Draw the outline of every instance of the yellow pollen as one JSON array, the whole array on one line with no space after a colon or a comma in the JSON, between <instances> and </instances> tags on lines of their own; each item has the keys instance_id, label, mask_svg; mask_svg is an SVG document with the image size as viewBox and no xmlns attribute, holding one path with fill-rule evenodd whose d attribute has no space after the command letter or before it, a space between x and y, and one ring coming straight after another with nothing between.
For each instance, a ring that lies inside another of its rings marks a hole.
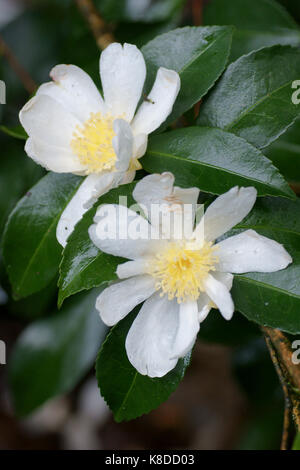
<instances>
[{"instance_id":1,"label":"yellow pollen","mask_svg":"<svg viewBox=\"0 0 300 470\"><path fill-rule=\"evenodd\" d=\"M190 300L197 300L201 292L204 292L204 281L210 271L214 271L219 258L215 255L216 247L210 242L204 242L202 246L198 248L192 248L186 241L174 242L169 243L166 249L161 253L157 254L149 266L149 272L156 280L156 289L162 291L161 295L167 294L170 301L176 297L178 303Z\"/></svg>"},{"instance_id":2,"label":"yellow pollen","mask_svg":"<svg viewBox=\"0 0 300 470\"><path fill-rule=\"evenodd\" d=\"M91 113L89 119L81 126L77 126L77 127L73 134L73 138L70 143L72 151L77 155L81 163L87 167L87 174L99 172L106 170L113 170L117 159L112 142L113 137L116 135L113 129L113 124L114 118L109 115L104 115L100 113Z\"/></svg>"}]
</instances>

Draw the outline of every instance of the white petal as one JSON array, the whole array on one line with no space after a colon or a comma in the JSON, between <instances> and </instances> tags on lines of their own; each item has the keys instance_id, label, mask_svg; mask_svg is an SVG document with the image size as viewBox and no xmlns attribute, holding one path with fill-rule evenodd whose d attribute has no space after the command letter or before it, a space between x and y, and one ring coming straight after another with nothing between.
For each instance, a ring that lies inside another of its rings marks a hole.
<instances>
[{"instance_id":1,"label":"white petal","mask_svg":"<svg viewBox=\"0 0 300 470\"><path fill-rule=\"evenodd\" d=\"M50 75L53 81L42 85L38 88L36 95L45 95L49 96L62 105L66 110L70 112L79 120L83 123L85 121L89 118L91 112L96 113L100 112L105 113L105 108L103 100L97 88L89 75L80 68L74 65L68 65L62 64L56 66L51 70Z\"/></svg>"},{"instance_id":2,"label":"white petal","mask_svg":"<svg viewBox=\"0 0 300 470\"><path fill-rule=\"evenodd\" d=\"M212 276L220 282L224 284L227 288L230 291L232 287L233 281L234 276L230 273L226 272L213 271Z\"/></svg>"},{"instance_id":3,"label":"white petal","mask_svg":"<svg viewBox=\"0 0 300 470\"><path fill-rule=\"evenodd\" d=\"M260 235L252 230L248 230L237 235L231 237L219 243L216 253L219 259L218 271L227 271L235 273L256 272L274 272L286 268L292 261L292 259L283 246L275 241Z\"/></svg>"},{"instance_id":4,"label":"white petal","mask_svg":"<svg viewBox=\"0 0 300 470\"><path fill-rule=\"evenodd\" d=\"M133 366L137 369L139 373L153 377L161 377L174 368L177 362L177 358L171 359L172 346L174 342L178 326L179 314L179 305L176 300L169 301L166 296L161 298L158 292L145 302L133 323L128 333L125 344L128 357Z\"/></svg>"},{"instance_id":5,"label":"white petal","mask_svg":"<svg viewBox=\"0 0 300 470\"><path fill-rule=\"evenodd\" d=\"M42 95L33 97L20 111L20 121L29 136L37 139L50 145L65 147L68 151L70 148L70 142L73 136L73 132L80 123L77 119L57 102L48 96Z\"/></svg>"},{"instance_id":6,"label":"white petal","mask_svg":"<svg viewBox=\"0 0 300 470\"><path fill-rule=\"evenodd\" d=\"M216 279L216 278L209 274L204 282L204 286L207 294L210 298L216 305L220 311L223 317L227 320L231 320L234 310L234 305L229 291L227 287L221 282Z\"/></svg>"},{"instance_id":7,"label":"white petal","mask_svg":"<svg viewBox=\"0 0 300 470\"><path fill-rule=\"evenodd\" d=\"M141 158L145 153L147 148L148 139L148 135L146 134L139 134L134 136L133 149L133 157L137 159Z\"/></svg>"},{"instance_id":8,"label":"white petal","mask_svg":"<svg viewBox=\"0 0 300 470\"><path fill-rule=\"evenodd\" d=\"M151 204L159 204L167 203L167 200L164 198L169 198L173 192L174 176L171 172L166 172L161 174L152 174L147 176L142 179L137 183L133 192L133 198L141 205L147 210L147 215L150 219L151 211Z\"/></svg>"},{"instance_id":9,"label":"white petal","mask_svg":"<svg viewBox=\"0 0 300 470\"><path fill-rule=\"evenodd\" d=\"M121 185L124 184L128 184L134 181L135 175L136 175L136 171L133 171L129 170L122 174L122 177L119 184Z\"/></svg>"},{"instance_id":10,"label":"white petal","mask_svg":"<svg viewBox=\"0 0 300 470\"><path fill-rule=\"evenodd\" d=\"M36 138L29 137L26 142L25 149L27 155L39 164L48 170L60 173L68 173L85 174L86 167L81 164L76 156L72 153L71 149L50 145Z\"/></svg>"},{"instance_id":11,"label":"white petal","mask_svg":"<svg viewBox=\"0 0 300 470\"><path fill-rule=\"evenodd\" d=\"M133 137L130 125L122 119L116 119L113 124L113 127L116 134L113 138L112 143L117 156L116 167L118 171L127 172L133 152Z\"/></svg>"},{"instance_id":12,"label":"white petal","mask_svg":"<svg viewBox=\"0 0 300 470\"><path fill-rule=\"evenodd\" d=\"M140 205L153 226L159 229L165 238L177 238L190 237L193 232L195 214L199 192L198 188L191 188L185 189L177 187L173 187L174 181L174 177L172 173L165 172L161 174L153 174L145 177L138 182L133 192L133 197Z\"/></svg>"},{"instance_id":13,"label":"white petal","mask_svg":"<svg viewBox=\"0 0 300 470\"><path fill-rule=\"evenodd\" d=\"M140 204L145 206L149 212L151 208L151 204L163 204L170 203L189 204L196 205L199 194L199 188L187 188L173 187L174 183L174 175L168 171L161 174L152 174L145 177L138 182L133 192L134 199Z\"/></svg>"},{"instance_id":14,"label":"white petal","mask_svg":"<svg viewBox=\"0 0 300 470\"><path fill-rule=\"evenodd\" d=\"M197 301L198 309L198 319L199 323L201 323L205 320L208 315L210 311L213 306L213 304L207 294L203 293L202 293L198 299Z\"/></svg>"},{"instance_id":15,"label":"white petal","mask_svg":"<svg viewBox=\"0 0 300 470\"><path fill-rule=\"evenodd\" d=\"M114 179L117 175L113 173L103 173L99 174L92 174L86 177L76 193L66 207L61 216L57 226L56 235L58 242L64 247L66 244L68 238L73 231L76 224L82 217L85 212L96 202L97 198L106 192L109 191L114 184Z\"/></svg>"},{"instance_id":16,"label":"white petal","mask_svg":"<svg viewBox=\"0 0 300 470\"><path fill-rule=\"evenodd\" d=\"M146 75L146 65L142 53L138 50L136 46L129 44L122 45L118 43L113 43L106 48L102 53L100 59L100 72L105 102L108 110L113 116L125 119L129 122L132 120L135 110L141 95Z\"/></svg>"},{"instance_id":17,"label":"white petal","mask_svg":"<svg viewBox=\"0 0 300 470\"><path fill-rule=\"evenodd\" d=\"M132 122L133 132L136 134L144 133L145 134L149 134L159 127L164 122L171 112L180 88L180 79L178 73L172 70L169 70L161 67L158 71L155 82L147 100L143 101L137 112L137 113Z\"/></svg>"},{"instance_id":18,"label":"white petal","mask_svg":"<svg viewBox=\"0 0 300 470\"><path fill-rule=\"evenodd\" d=\"M188 301L180 304L179 313L179 323L177 331L176 338L174 344L172 348L172 358L177 358L184 357L192 348L196 339L200 326L198 315L198 306L196 301Z\"/></svg>"},{"instance_id":19,"label":"white petal","mask_svg":"<svg viewBox=\"0 0 300 470\"><path fill-rule=\"evenodd\" d=\"M174 214L171 215L170 207L173 203L172 195L173 191L174 177L172 173L166 172L161 174L152 174L145 177L137 183L133 192L133 197L141 207L152 226L161 232L161 238L162 236L162 230L163 226L169 231L165 238L170 238L174 232ZM178 209L178 202L175 208Z\"/></svg>"},{"instance_id":20,"label":"white petal","mask_svg":"<svg viewBox=\"0 0 300 470\"><path fill-rule=\"evenodd\" d=\"M180 203L184 205L185 217L183 220L184 224L183 228L183 232L186 238L191 236L194 228L196 211L197 209L197 203L200 191L198 188L194 187L190 188L186 188L174 187L173 196L175 202L180 200ZM188 229L190 225L190 229Z\"/></svg>"},{"instance_id":21,"label":"white petal","mask_svg":"<svg viewBox=\"0 0 300 470\"><path fill-rule=\"evenodd\" d=\"M139 313L133 323L128 333L125 344L128 357L133 366L143 375L147 375L151 377L162 377L175 367L178 359L174 356L174 352L173 348L176 341L177 334L179 327L179 305L176 300L168 300L167 296L160 297L160 293L155 293L144 303Z\"/></svg>"},{"instance_id":22,"label":"white petal","mask_svg":"<svg viewBox=\"0 0 300 470\"><path fill-rule=\"evenodd\" d=\"M183 188L175 186L174 188L173 195L175 199L180 201L183 204L192 204L194 208L196 206L200 191L199 189L195 187L187 188Z\"/></svg>"},{"instance_id":23,"label":"white petal","mask_svg":"<svg viewBox=\"0 0 300 470\"><path fill-rule=\"evenodd\" d=\"M94 219L95 223L89 229L89 235L94 244L103 252L131 259L135 259L155 252L162 246L162 241L158 239L154 240L152 237L151 228L146 219L140 216L134 211L127 209L127 207L110 204L106 204L99 207Z\"/></svg>"},{"instance_id":24,"label":"white petal","mask_svg":"<svg viewBox=\"0 0 300 470\"><path fill-rule=\"evenodd\" d=\"M116 272L118 277L121 279L125 279L134 276L145 274L147 271L149 260L146 258L141 258L133 261L129 261L122 264L118 265L117 270Z\"/></svg>"},{"instance_id":25,"label":"white petal","mask_svg":"<svg viewBox=\"0 0 300 470\"><path fill-rule=\"evenodd\" d=\"M250 212L255 202L257 193L256 189L252 187L243 188L239 188L236 186L217 198L208 208L205 213L204 220L204 231L206 240L215 240L233 227L238 223L243 220L246 215Z\"/></svg>"},{"instance_id":26,"label":"white petal","mask_svg":"<svg viewBox=\"0 0 300 470\"><path fill-rule=\"evenodd\" d=\"M197 301L198 307L198 318L199 322L203 322L206 318L210 312L211 308L217 308L214 302L210 299L206 293L201 293L201 294ZM225 285L229 291L231 290L233 281L233 275L229 273L218 272L216 271L211 274L215 279L219 281Z\"/></svg>"},{"instance_id":27,"label":"white petal","mask_svg":"<svg viewBox=\"0 0 300 470\"><path fill-rule=\"evenodd\" d=\"M155 280L150 276L137 276L132 278L113 284L105 289L98 297L96 303L96 307L100 314L101 318L106 325L111 326L118 322L134 309L137 305L145 300L155 292Z\"/></svg>"}]
</instances>

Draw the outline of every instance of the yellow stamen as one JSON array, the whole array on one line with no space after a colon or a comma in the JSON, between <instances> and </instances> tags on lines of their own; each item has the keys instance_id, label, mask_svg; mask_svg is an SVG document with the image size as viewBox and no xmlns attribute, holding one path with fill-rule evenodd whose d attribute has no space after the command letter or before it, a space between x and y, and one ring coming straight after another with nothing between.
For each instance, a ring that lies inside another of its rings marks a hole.
<instances>
[{"instance_id":1,"label":"yellow stamen","mask_svg":"<svg viewBox=\"0 0 300 470\"><path fill-rule=\"evenodd\" d=\"M170 242L165 250L161 253L157 254L149 266L149 272L156 280L156 290L162 290L162 295L167 294L170 301L176 296L178 303L190 300L196 300L204 289L204 281L210 271L214 271L218 259L215 253L216 247L212 246L212 242L204 242L201 247L196 248L184 241L178 242Z\"/></svg>"},{"instance_id":2,"label":"yellow stamen","mask_svg":"<svg viewBox=\"0 0 300 470\"><path fill-rule=\"evenodd\" d=\"M116 135L113 129L113 124L114 118L109 115L104 115L100 113L91 113L89 118L82 126L78 126L73 134L73 138L70 144L73 152L77 155L81 163L87 166L87 174L98 172L105 170L114 170L117 158L112 143L112 138Z\"/></svg>"}]
</instances>

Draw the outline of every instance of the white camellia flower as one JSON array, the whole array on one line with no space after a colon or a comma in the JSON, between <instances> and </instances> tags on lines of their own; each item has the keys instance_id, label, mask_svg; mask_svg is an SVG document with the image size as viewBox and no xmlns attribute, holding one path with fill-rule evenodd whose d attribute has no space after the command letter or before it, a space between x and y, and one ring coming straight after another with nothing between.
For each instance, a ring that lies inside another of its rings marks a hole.
<instances>
[{"instance_id":1,"label":"white camellia flower","mask_svg":"<svg viewBox=\"0 0 300 470\"><path fill-rule=\"evenodd\" d=\"M117 275L122 281L114 283L105 289L97 299L96 306L103 321L110 326L116 324L141 302L145 301L129 331L126 340L126 349L129 360L140 373L152 377L161 377L174 368L179 358L191 350L202 322L212 307L218 308L225 319L230 320L235 310L230 292L234 273L257 272L274 272L285 268L293 261L282 245L251 230L247 230L216 243L214 242L243 219L253 207L257 193L254 187L240 188L234 187L226 193L216 198L210 205L189 239L165 238L170 226L164 226L170 219L163 217L160 223L153 219L153 212L149 209L159 204L164 215L168 209L171 214L188 204L195 206L200 191L196 188L184 189L173 187L175 177L170 173L149 175L138 182L132 196L149 216L148 220L123 206L103 205L98 208L93 224L89 230L90 237L97 247L104 252L131 260L118 266ZM116 233L123 233L120 238L103 238L108 221L104 214L118 214L112 223L117 225ZM132 237L132 227L137 227L142 238ZM142 236L150 232L155 235L152 239ZM128 235L124 237L124 229ZM203 233L202 238L197 235Z\"/></svg>"},{"instance_id":2,"label":"white camellia flower","mask_svg":"<svg viewBox=\"0 0 300 470\"><path fill-rule=\"evenodd\" d=\"M99 196L122 183L128 183L134 179L136 169L142 168L138 161L146 151L148 135L160 126L171 112L180 88L180 77L175 71L159 67L153 87L148 97L144 100L135 114L138 103L141 97L146 75L146 65L142 54L135 45L113 43L102 52L100 59L100 73L104 99L89 76L81 69L74 65L58 65L52 69L50 75L53 81L40 86L36 94L23 108L20 113L20 120L29 136L25 146L28 156L47 169L59 173L72 173L87 176L77 192L64 211L57 227L57 239L64 246L76 223Z\"/></svg>"}]
</instances>

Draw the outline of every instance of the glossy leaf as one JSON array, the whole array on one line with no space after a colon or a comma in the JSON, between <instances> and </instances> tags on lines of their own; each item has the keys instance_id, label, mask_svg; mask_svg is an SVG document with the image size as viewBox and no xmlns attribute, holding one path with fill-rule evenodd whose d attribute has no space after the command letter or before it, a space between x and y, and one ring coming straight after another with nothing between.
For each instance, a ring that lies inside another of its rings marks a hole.
<instances>
[{"instance_id":1,"label":"glossy leaf","mask_svg":"<svg viewBox=\"0 0 300 470\"><path fill-rule=\"evenodd\" d=\"M13 315L23 320L32 321L46 316L56 305L57 293L58 291L57 286L58 276L55 276L53 280L43 289L25 298L15 301L11 300L9 304L10 310Z\"/></svg>"},{"instance_id":2,"label":"glossy leaf","mask_svg":"<svg viewBox=\"0 0 300 470\"><path fill-rule=\"evenodd\" d=\"M244 140L230 133L217 129L209 128L191 127L173 131L157 136L150 137L146 156L141 159L142 166L150 173L168 171L173 172L176 178L176 184L187 187L196 186L204 191L220 195L235 185L256 187L259 195L281 195L294 198L295 196L277 170L262 153Z\"/></svg>"},{"instance_id":3,"label":"glossy leaf","mask_svg":"<svg viewBox=\"0 0 300 470\"><path fill-rule=\"evenodd\" d=\"M201 108L198 122L200 125L217 127L233 133L245 139L258 148L263 148L279 137L297 118L300 114L300 106L292 103L292 82L300 78L300 49L287 46L274 46L269 48L265 48L242 57L229 66L219 82Z\"/></svg>"},{"instance_id":4,"label":"glossy leaf","mask_svg":"<svg viewBox=\"0 0 300 470\"><path fill-rule=\"evenodd\" d=\"M237 60L238 58L255 50L261 49L263 47L270 47L276 45L290 46L297 47L300 45L300 30L280 28L268 31L260 31L238 30L234 32L232 47L231 51L230 62Z\"/></svg>"},{"instance_id":5,"label":"glossy leaf","mask_svg":"<svg viewBox=\"0 0 300 470\"><path fill-rule=\"evenodd\" d=\"M133 312L116 325L110 332L102 346L99 353L96 364L96 374L101 394L104 398L112 411L117 422L126 421L140 416L150 411L166 400L172 392L176 389L183 377L186 369L189 363L189 354L184 359L180 359L175 368L162 378L152 378L139 374L129 361L126 354L125 345L125 340L129 329L133 321L136 312Z\"/></svg>"},{"instance_id":6,"label":"glossy leaf","mask_svg":"<svg viewBox=\"0 0 300 470\"><path fill-rule=\"evenodd\" d=\"M170 123L179 117L201 99L214 84L224 70L229 56L232 34L232 28L227 26L225 27L191 27L179 28L167 33L161 35L152 40L142 48L142 52L145 58L147 66L146 92L149 92L154 81L157 71L160 66L177 71L180 74L181 84L180 92L174 105L172 113L159 129L164 129Z\"/></svg>"},{"instance_id":7,"label":"glossy leaf","mask_svg":"<svg viewBox=\"0 0 300 470\"><path fill-rule=\"evenodd\" d=\"M300 183L300 121L298 120L292 127L277 140L270 145L264 152L266 155L280 171L289 182Z\"/></svg>"},{"instance_id":8,"label":"glossy leaf","mask_svg":"<svg viewBox=\"0 0 300 470\"><path fill-rule=\"evenodd\" d=\"M205 7L204 19L206 24L233 24L240 29L248 29L261 30L275 27L280 28L297 28L297 24L289 14L285 8L280 5L276 0L232 0L229 4L227 0L214 0Z\"/></svg>"},{"instance_id":9,"label":"glossy leaf","mask_svg":"<svg viewBox=\"0 0 300 470\"><path fill-rule=\"evenodd\" d=\"M49 173L32 188L19 202L9 217L3 237L3 256L5 264L13 290L14 299L25 297L46 287L57 274L61 255L61 248L56 239L56 227L61 214L81 183L83 178L72 175Z\"/></svg>"},{"instance_id":10,"label":"glossy leaf","mask_svg":"<svg viewBox=\"0 0 300 470\"><path fill-rule=\"evenodd\" d=\"M91 367L106 330L95 308L95 301L101 290L96 289L86 293L82 294L70 302L61 312L57 312L48 318L34 322L23 331L16 344L9 362L9 376L14 406L16 411L19 416L27 415L52 397L65 393L71 390Z\"/></svg>"},{"instance_id":11,"label":"glossy leaf","mask_svg":"<svg viewBox=\"0 0 300 470\"><path fill-rule=\"evenodd\" d=\"M299 314L300 304L300 200L294 202L278 198L262 198L257 201L255 206L248 217L232 231L232 235L246 229L252 229L265 236L275 240L283 245L292 257L294 262L285 269L274 273L251 273L239 275L235 275L232 293L236 309L245 315L248 319L260 324L280 329L293 334L300 334L300 318Z\"/></svg>"},{"instance_id":12,"label":"glossy leaf","mask_svg":"<svg viewBox=\"0 0 300 470\"><path fill-rule=\"evenodd\" d=\"M109 255L100 251L93 243L89 237L88 229L93 223L93 219L97 209L100 204L108 204L119 203L119 196L123 196L127 197L128 206L134 203L131 195L135 184L132 183L127 185L123 185L113 190L99 198L98 202L88 211L78 223L73 231L63 252L63 258L60 266L59 295L58 302L59 306L63 303L64 299L82 290L98 286L104 282L116 279L115 273L117 266L123 259Z\"/></svg>"},{"instance_id":13,"label":"glossy leaf","mask_svg":"<svg viewBox=\"0 0 300 470\"><path fill-rule=\"evenodd\" d=\"M1 136L1 153L2 157L0 160L0 234L1 236L7 218L17 202L29 188L39 180L43 175L43 169L34 163L31 159L24 157L24 153L20 143Z\"/></svg>"},{"instance_id":14,"label":"glossy leaf","mask_svg":"<svg viewBox=\"0 0 300 470\"><path fill-rule=\"evenodd\" d=\"M206 5L204 9L204 24L209 25L234 25L236 29L234 30L230 61L236 60L240 56L263 47L271 46L276 44L296 46L300 44L300 31L298 26L294 20L282 6L278 2L271 0L232 0L229 4L227 0L213 0Z\"/></svg>"}]
</instances>

